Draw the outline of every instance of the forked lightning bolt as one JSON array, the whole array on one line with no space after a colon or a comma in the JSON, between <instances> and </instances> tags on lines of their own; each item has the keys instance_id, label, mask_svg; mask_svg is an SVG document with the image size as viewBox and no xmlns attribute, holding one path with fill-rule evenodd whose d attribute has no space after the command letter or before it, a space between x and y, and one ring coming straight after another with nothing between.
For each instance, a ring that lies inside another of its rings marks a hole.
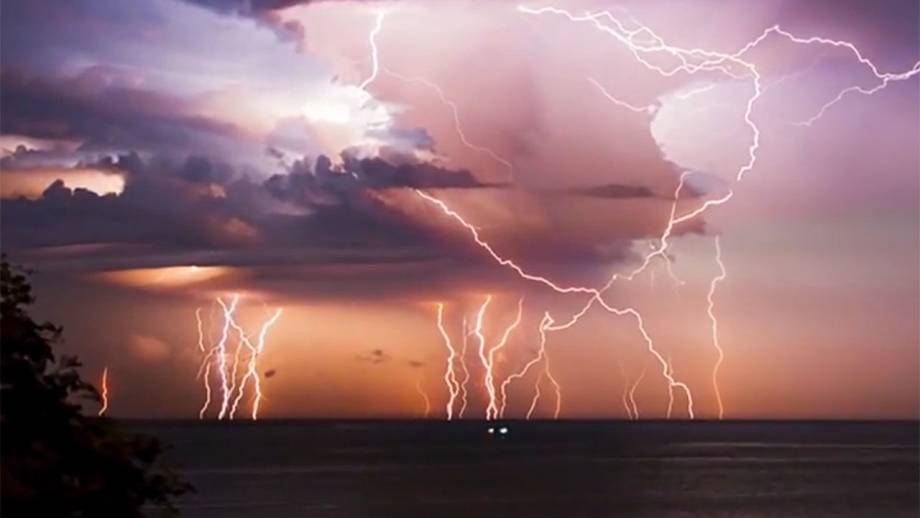
<instances>
[{"instance_id":1,"label":"forked lightning bolt","mask_svg":"<svg viewBox=\"0 0 920 518\"><path fill-rule=\"evenodd\" d=\"M262 325L254 343L234 317L239 301L239 295L234 294L228 306L220 296L216 300L222 311L221 333L217 344L207 349L205 343L206 339L200 307L195 312L198 335L198 349L204 354L198 375L202 380L205 392L205 400L199 412L199 419L204 418L212 402L211 373L215 366L219 380L219 393L222 400L216 417L220 420L226 418L233 420L246 393L247 387L251 385L252 389L250 416L252 420L257 420L263 394L261 388L261 380L258 371L258 359L264 350L269 329L275 324L282 314L282 309L278 308ZM231 338L231 330L236 333L237 340L235 349L231 354L228 344ZM245 358L246 367L240 376L239 371L240 362Z\"/></svg>"},{"instance_id":2,"label":"forked lightning bolt","mask_svg":"<svg viewBox=\"0 0 920 518\"><path fill-rule=\"evenodd\" d=\"M669 45L649 27L633 22L637 27L630 29L608 10L580 15L552 6L537 8L519 6L517 10L530 15L556 15L577 23L587 23L624 45L638 63L666 78L680 73L717 72L733 80L751 81L751 94L745 102L744 121L751 135L746 158L733 175L737 182L756 166L762 132L753 119L754 110L764 91L759 70L753 62L746 60L744 56L768 37L775 34L797 44L810 45L827 45L848 50L878 80L871 88L855 85L841 90L799 125L810 126L850 93L872 95L887 87L890 83L907 80L920 74L920 61L905 72L882 72L850 42L819 37L799 37L776 26L765 29L758 37L732 53ZM544 376L549 376L545 349L547 332L569 329L596 304L611 314L633 317L649 352L655 357L668 384L669 418L674 401L674 388L682 390L686 397L688 417L694 418L693 401L689 386L674 379L672 363L659 353L645 328L641 314L632 307L615 308L605 300L604 295L618 279L630 280L645 270L654 259L659 257L668 262L669 272L673 274L667 252L674 226L702 215L711 208L727 203L734 195L733 189L717 198L707 200L692 210L678 214L678 201L688 173L683 173L676 188L670 215L658 240L659 245L646 254L638 267L626 274L613 274L601 288L563 285L549 278L528 272L512 260L503 256L487 241L481 237L479 230L439 198L420 190L415 193L465 228L473 240L498 264L509 269L522 278L539 284L561 294L581 294L589 296L584 306L566 321L557 324L547 313L540 325L540 348L537 356L529 361L522 370L507 377L495 392L493 362L485 352L485 340L481 333L481 319L477 324L481 360L487 372L489 397L488 418L502 417L505 413L508 384L524 376L534 366L542 361L546 368L537 379L536 392L528 414L532 414L540 395L539 387ZM725 356L718 340L718 327L714 312L714 297L717 284L726 278L718 239L715 252L721 273L710 282L708 313L712 326L712 339L718 355L712 376L720 419L725 415L717 379L718 370ZM423 84L434 90L453 113L456 130L462 142L471 149L488 154L513 171L511 164L488 149L471 143L462 131L457 106L449 100L438 86L422 78L409 78L384 70L386 74L401 80ZM456 355L443 328L442 309L439 305L438 322L450 350L445 378L451 397L448 404L448 419L459 388L452 366ZM640 106L617 99L595 79L587 78L608 100L631 111L654 115L655 104ZM380 68L375 38L382 28L383 12L370 36L374 66L371 76L359 86L365 90L376 77ZM634 399L634 392L643 373L629 391L629 404L623 398L629 417L638 418L639 411ZM677 96L682 100L715 88L714 83ZM560 397L558 384L550 376L557 391L557 416ZM670 60L668 66L658 63L661 59Z\"/></svg>"},{"instance_id":3,"label":"forked lightning bolt","mask_svg":"<svg viewBox=\"0 0 920 518\"><path fill-rule=\"evenodd\" d=\"M460 110L456 103L448 98L442 88L429 80L421 77L411 77L400 74L380 66L379 50L376 39L382 29L386 13L380 10L377 15L375 27L370 33L369 40L372 57L372 71L368 78L357 86L366 93L368 87L376 80L380 72L403 82L420 84L434 91L442 103L450 109L453 118L454 128L462 144L473 151L487 155L508 170L508 182L514 181L514 166L509 160L501 156L490 148L473 143L467 136L463 129L461 122Z\"/></svg>"}]
</instances>

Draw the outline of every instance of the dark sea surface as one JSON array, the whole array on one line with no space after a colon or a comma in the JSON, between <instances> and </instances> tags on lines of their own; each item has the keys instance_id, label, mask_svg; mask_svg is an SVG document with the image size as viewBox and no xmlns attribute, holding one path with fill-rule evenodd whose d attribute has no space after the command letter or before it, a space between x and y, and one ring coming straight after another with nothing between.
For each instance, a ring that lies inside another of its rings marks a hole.
<instances>
[{"instance_id":1,"label":"dark sea surface","mask_svg":"<svg viewBox=\"0 0 920 518\"><path fill-rule=\"evenodd\" d=\"M920 472L917 422L630 422L608 421L506 422L491 426L481 422L330 421L190 422L132 422L130 427L155 435L172 447L166 454L198 492L180 499L180 515L188 518L405 517L804 517L920 517ZM508 427L507 435L487 434L488 426Z\"/></svg>"}]
</instances>

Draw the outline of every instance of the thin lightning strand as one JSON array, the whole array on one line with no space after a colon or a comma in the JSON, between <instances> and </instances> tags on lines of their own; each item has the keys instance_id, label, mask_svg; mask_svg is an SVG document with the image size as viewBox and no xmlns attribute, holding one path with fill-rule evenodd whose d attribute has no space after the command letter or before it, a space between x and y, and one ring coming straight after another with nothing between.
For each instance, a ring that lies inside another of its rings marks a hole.
<instances>
[{"instance_id":1,"label":"thin lightning strand","mask_svg":"<svg viewBox=\"0 0 920 518\"><path fill-rule=\"evenodd\" d=\"M213 347L204 358L198 373L198 378L203 378L203 383L205 391L205 400L199 412L199 419L203 419L211 402L212 394L210 383L210 374L213 354L215 350ZM195 313L197 322L197 327L199 335L198 343L201 350L204 351L204 334L200 312L202 308L197 308Z\"/></svg>"},{"instance_id":2,"label":"thin lightning strand","mask_svg":"<svg viewBox=\"0 0 920 518\"><path fill-rule=\"evenodd\" d=\"M279 308L263 325L258 336L257 345L253 348L247 340L247 345L250 346L250 353L247 371L242 380L239 387L239 391L231 409L230 418L233 419L240 401L244 394L244 390L248 381L252 380L254 395L252 406L251 417L253 420L257 420L261 400L263 396L261 390L261 382L257 370L257 361L264 349L266 336L269 329L280 317L283 309Z\"/></svg>"},{"instance_id":3,"label":"thin lightning strand","mask_svg":"<svg viewBox=\"0 0 920 518\"><path fill-rule=\"evenodd\" d=\"M205 336L200 307L195 311L199 350L206 352L198 372L198 377L203 379L205 394L205 401L199 411L199 420L204 418L211 403L212 393L210 383L212 364L216 364L216 368L220 379L221 405L217 416L219 420L225 418L234 419L241 401L244 397L248 385L252 385L253 391L251 418L257 421L262 394L257 361L264 349L269 328L275 324L282 314L282 309L278 308L262 326L254 345L243 329L233 317L239 301L239 296L234 293L229 307L220 296L216 300L222 311L222 326L220 340L208 350L204 347ZM228 354L227 343L232 329L238 336L237 348L233 353L233 364L227 361ZM239 365L244 349L247 355L245 372L242 376L238 376Z\"/></svg>"},{"instance_id":4,"label":"thin lightning strand","mask_svg":"<svg viewBox=\"0 0 920 518\"><path fill-rule=\"evenodd\" d=\"M611 93L594 78L588 77L587 80L595 86L601 93L605 97L610 101L617 105L637 113L651 114L655 112L656 106L654 105L638 106L614 97Z\"/></svg>"},{"instance_id":5,"label":"thin lightning strand","mask_svg":"<svg viewBox=\"0 0 920 518\"><path fill-rule=\"evenodd\" d=\"M508 170L509 182L514 181L514 166L509 160L503 157L490 148L476 144L469 140L462 127L459 109L456 103L448 98L442 88L429 80L421 77L411 77L402 75L383 67L382 72L387 75L404 82L420 84L434 91L442 103L450 109L453 117L454 128L460 141L468 148L478 153L487 155L495 161L499 163Z\"/></svg>"},{"instance_id":6,"label":"thin lightning strand","mask_svg":"<svg viewBox=\"0 0 920 518\"><path fill-rule=\"evenodd\" d=\"M228 308L221 298L217 298L218 303L223 311L224 321L221 334L221 338L217 345L218 369L221 381L222 397L222 402L218 416L218 419L223 419L228 410L230 394L229 390L230 386L230 381L227 375L226 341L228 340L232 319L232 315L239 300L239 295L234 293L231 304Z\"/></svg>"},{"instance_id":7,"label":"thin lightning strand","mask_svg":"<svg viewBox=\"0 0 920 518\"><path fill-rule=\"evenodd\" d=\"M453 419L453 407L459 391L458 384L454 369L454 361L457 355L456 351L451 342L449 335L444 327L443 317L444 309L444 305L439 302L437 314L437 326L443 338L448 351L448 357L446 363L446 370L444 376L444 380L448 390L449 398L446 404L446 419L449 421Z\"/></svg>"},{"instance_id":8,"label":"thin lightning strand","mask_svg":"<svg viewBox=\"0 0 920 518\"><path fill-rule=\"evenodd\" d=\"M469 331L467 318L465 314L462 318L462 345L459 358L461 369L463 373L463 378L460 384L460 392L461 406L458 413L458 418L463 418L469 404L468 395L468 384L471 378L471 374L466 363L470 331Z\"/></svg>"},{"instance_id":9,"label":"thin lightning strand","mask_svg":"<svg viewBox=\"0 0 920 518\"><path fill-rule=\"evenodd\" d=\"M920 74L920 60L903 72L883 72L851 42L815 36L805 37L798 36L775 25L766 29L757 37L732 54L718 52L695 48L682 48L669 45L649 27L641 25L637 29L628 30L609 10L577 16L565 10L550 6L536 9L518 5L518 11L532 15L554 14L563 16L573 22L585 22L593 24L595 28L612 36L627 47L636 60L647 68L669 78L680 71L690 74L702 71L714 71L723 73L734 79L740 79L746 77L733 72L736 67L747 71L747 77L753 80L753 93L747 102L744 118L753 135L752 142L748 149L749 159L737 172L736 177L739 181L754 167L760 140L760 130L751 118L753 108L763 92L760 75L755 65L742 59L745 54L757 46L772 34L781 36L794 43L805 45L819 44L847 49L855 56L858 62L867 68L878 82L870 88L855 85L842 89L811 117L797 124L801 126L811 126L831 108L849 94L856 93L872 95L886 88L889 84L910 79ZM678 60L680 64L668 69L652 63L645 59L646 54L669 56ZM640 41L635 38L640 35L647 35L651 39ZM601 22L602 17L608 19L614 26L609 26Z\"/></svg>"},{"instance_id":10,"label":"thin lightning strand","mask_svg":"<svg viewBox=\"0 0 920 518\"><path fill-rule=\"evenodd\" d=\"M673 392L669 392L668 406L666 412L666 418L671 419L673 408L674 401ZM673 374L673 365L671 357L670 358L670 354L667 359L668 367L669 372Z\"/></svg>"},{"instance_id":11,"label":"thin lightning strand","mask_svg":"<svg viewBox=\"0 0 920 518\"><path fill-rule=\"evenodd\" d=\"M372 58L372 71L369 77L359 84L358 88L366 92L371 83L375 81L381 71L387 75L404 82L421 84L434 91L444 105L448 106L452 112L455 130L461 142L468 148L487 155L507 169L509 182L514 181L514 168L513 164L490 148L476 144L469 140L462 128L458 105L448 98L440 87L427 79L420 77L410 77L402 75L380 66L379 51L376 40L383 27L385 12L379 11L374 28L369 35L369 40Z\"/></svg>"},{"instance_id":12,"label":"thin lightning strand","mask_svg":"<svg viewBox=\"0 0 920 518\"><path fill-rule=\"evenodd\" d=\"M504 417L507 401L507 387L516 380L525 377L532 367L538 364L544 359L546 352L546 336L545 331L548 325L553 319L546 313L540 323L540 341L537 355L526 363L520 370L510 375L502 381L499 391L500 393L499 418ZM539 398L539 393L534 397Z\"/></svg>"},{"instance_id":13,"label":"thin lightning strand","mask_svg":"<svg viewBox=\"0 0 920 518\"><path fill-rule=\"evenodd\" d=\"M238 338L236 348L233 355L233 361L229 373L230 385L226 397L229 410L228 415L229 419L234 419L235 415L235 405L229 402L234 399L233 394L237 389L239 365L244 346L250 351L250 356L254 349L245 332L234 320L231 320L231 325L238 334Z\"/></svg>"},{"instance_id":14,"label":"thin lightning strand","mask_svg":"<svg viewBox=\"0 0 920 518\"><path fill-rule=\"evenodd\" d=\"M560 385L551 372L549 355L544 354L544 368L543 373L550 381L554 389L555 403L553 417L554 419L558 419L561 413L562 394Z\"/></svg>"},{"instance_id":15,"label":"thin lightning strand","mask_svg":"<svg viewBox=\"0 0 920 518\"><path fill-rule=\"evenodd\" d=\"M630 388L629 393L629 401L632 408L632 412L634 419L638 420L640 416L638 406L635 397L635 393L637 388L644 378L646 373L646 369L643 369L640 375L633 384Z\"/></svg>"},{"instance_id":16,"label":"thin lightning strand","mask_svg":"<svg viewBox=\"0 0 920 518\"><path fill-rule=\"evenodd\" d=\"M622 403L628 417L631 420L635 419L628 399L629 395L629 380L622 362L619 360L617 361L623 383L621 398Z\"/></svg>"},{"instance_id":17,"label":"thin lightning strand","mask_svg":"<svg viewBox=\"0 0 920 518\"><path fill-rule=\"evenodd\" d=\"M424 404L424 417L427 418L430 416L431 408L431 402L429 397L422 386L422 380L420 375L416 381L415 388L418 394L422 397Z\"/></svg>"},{"instance_id":18,"label":"thin lightning strand","mask_svg":"<svg viewBox=\"0 0 920 518\"><path fill-rule=\"evenodd\" d=\"M760 75L755 65L741 59L744 54L756 46L771 34L778 34L793 42L801 44L821 44L846 48L854 54L859 62L868 68L878 81L874 87L851 86L842 90L834 97L822 106L816 114L799 124L809 126L819 119L834 105L850 93L856 92L871 95L887 87L889 83L908 79L920 73L920 61L907 71L898 73L883 73L850 42L817 37L802 38L783 30L778 26L769 27L758 37L733 54L718 53L699 49L686 49L667 45L663 39L646 26L631 31L626 29L620 21L608 11L580 16L576 16L564 10L553 7L534 9L519 7L519 11L536 15L548 13L562 15L574 22L590 22L596 28L613 36L627 47L640 63L664 76L669 76L679 72L718 71L737 79L742 78L731 70L733 64L746 71L753 84L753 93L747 102L744 119L752 133L752 140L748 150L748 160L737 170L736 181L742 181L744 174L755 167L760 141L760 131L752 118L753 107L763 92ZM725 278L724 266L718 256L721 274L712 282L709 297L709 312L713 325L713 342L720 355L713 376L720 417L725 415L717 383L717 370L724 356L717 339L717 324L712 310L715 285ZM707 201L696 211L672 220L672 225L688 220L709 208L726 202L734 195L731 191L721 199ZM644 58L644 54L664 54L678 59L680 64L669 69L652 64ZM610 95L595 82L610 100L621 106L630 107L637 111L637 107L622 102ZM639 35L650 36L649 40L638 42L635 38ZM600 18L605 18L613 22L613 27L601 23Z\"/></svg>"},{"instance_id":19,"label":"thin lightning strand","mask_svg":"<svg viewBox=\"0 0 920 518\"><path fill-rule=\"evenodd\" d=\"M714 311L715 306L714 297L717 284L726 278L726 270L721 255L720 237L715 236L716 261L719 267L719 274L712 279L707 296L708 305L707 311L711 324L712 342L717 354L717 359L713 368L712 375L712 381L718 408L718 416L720 420L724 418L724 408L718 382L718 371L724 359L724 352L720 345L718 337L718 323Z\"/></svg>"},{"instance_id":20,"label":"thin lightning strand","mask_svg":"<svg viewBox=\"0 0 920 518\"><path fill-rule=\"evenodd\" d=\"M500 255L481 237L477 228L468 222L458 213L452 209L443 201L420 190L416 189L418 195L436 206L446 215L454 219L467 229L476 243L487 252L497 263L514 271L522 278L545 285L559 293L581 293L593 295L587 304L565 324L553 324L551 318L545 329L541 324L541 330L555 331L566 329L572 326L596 303L610 313L620 316L628 315L633 317L649 352L655 356L661 367L663 375L668 383L669 391L679 387L686 394L688 415L693 418L693 399L690 389L685 383L677 381L668 371L666 362L661 354L656 349L653 341L645 328L641 314L633 308L620 309L609 305L603 298L603 294L621 275L615 274L601 290L580 286L561 286L546 278L528 273L513 261ZM668 239L675 224L675 217L677 204L681 190L689 173L683 173L676 189L669 221L660 239L660 246L651 253L647 255L641 265L628 275L625 279L631 279L646 268L653 258L664 254L668 245ZM695 216L708 209L712 204L705 204L688 214Z\"/></svg>"},{"instance_id":21,"label":"thin lightning strand","mask_svg":"<svg viewBox=\"0 0 920 518\"><path fill-rule=\"evenodd\" d=\"M676 98L682 100L686 100L693 96L707 92L714 89L716 86L715 82L702 87L701 87L685 92L675 95Z\"/></svg>"},{"instance_id":22,"label":"thin lightning strand","mask_svg":"<svg viewBox=\"0 0 920 518\"><path fill-rule=\"evenodd\" d=\"M108 369L109 368L105 367L102 372L101 385L101 407L98 412L96 416L102 417L108 409L109 402L108 401Z\"/></svg>"},{"instance_id":23,"label":"thin lightning strand","mask_svg":"<svg viewBox=\"0 0 920 518\"><path fill-rule=\"evenodd\" d=\"M480 307L476 314L473 334L476 338L478 342L478 355L485 371L484 375L485 379L484 383L487 393L491 390L488 382L489 368L487 357L485 355L485 344L486 340L482 330L483 326L484 317L487 307L491 304L492 296L488 295ZM487 421L489 416L487 411Z\"/></svg>"},{"instance_id":24,"label":"thin lightning strand","mask_svg":"<svg viewBox=\"0 0 920 518\"><path fill-rule=\"evenodd\" d=\"M737 170L735 177L738 182L756 165L761 133L752 116L755 105L763 93L760 73L754 64L741 58L773 32L799 44L823 44L846 48L855 54L859 62L867 67L880 82L872 88L853 86L842 90L802 125L810 125L820 118L827 110L848 94L854 92L871 95L888 86L891 82L905 80L920 74L920 62L907 71L898 73L883 73L850 42L815 37L801 38L775 26L767 29L760 36L732 54L695 48L682 48L669 45L649 27L641 26L630 31L614 15L607 11L576 16L565 10L553 7L545 7L537 9L519 6L519 11L533 15L551 14L563 16L573 22L587 22L624 44L638 62L666 78L678 73L719 72L733 79L749 79L752 83L752 93L745 105L744 120L752 135L747 151L748 158ZM641 315L632 308L617 309L607 304L601 295L619 278L629 279L644 269L655 256L665 256L667 248L666 240L675 225L697 217L712 207L722 205L733 197L733 190L718 199L708 200L696 209L679 216L675 212L679 193L684 181L683 174L671 215L661 239L661 246L646 257L641 266L628 276L614 275L601 290L578 286L561 286L546 278L528 273L512 261L501 256L478 235L478 230L440 200L417 190L418 195L435 204L447 215L457 220L469 231L478 245L487 251L498 264L513 270L522 278L542 284L560 293L584 293L592 296L582 310L576 313L568 323L541 325L541 333L569 328L596 303L608 312L618 315L629 315L634 318L650 352L656 357L669 384L669 396L673 398L673 388L681 388L688 397L688 414L693 417L693 402L688 386L673 379L673 370L656 349L644 326ZM674 59L678 62L669 68L652 63L646 57L666 57ZM612 101L622 105L596 82L592 81ZM373 32L371 38L376 61L376 48ZM629 104L636 111L646 110ZM612 26L602 22L602 18L608 20Z\"/></svg>"},{"instance_id":25,"label":"thin lightning strand","mask_svg":"<svg viewBox=\"0 0 920 518\"><path fill-rule=\"evenodd\" d=\"M196 308L195 314L197 323L198 339L198 347L201 352L205 352L204 337L203 323L201 317L201 307Z\"/></svg>"},{"instance_id":26,"label":"thin lightning strand","mask_svg":"<svg viewBox=\"0 0 920 518\"><path fill-rule=\"evenodd\" d=\"M561 386L552 374L546 350L546 332L552 324L552 319L547 312L541 321L539 329L540 335L538 354L524 365L522 369L508 376L502 383L499 390L500 395L497 415L500 419L504 415L507 403L507 387L513 382L526 376L532 367L542 362L544 367L535 382L534 395L525 418L530 419L541 396L540 386L544 377L548 378L553 385L555 398L554 418L558 418L561 412Z\"/></svg>"},{"instance_id":27,"label":"thin lightning strand","mask_svg":"<svg viewBox=\"0 0 920 518\"><path fill-rule=\"evenodd\" d=\"M496 419L499 415L498 397L495 380L495 354L505 346L511 334L520 323L522 319L523 305L523 297L519 299L517 315L515 319L506 329L497 343L486 352L485 347L485 339L482 333L482 321L485 310L491 299L490 295L477 314L476 335L480 342L479 357L485 371L484 384L489 400L486 410L486 420Z\"/></svg>"},{"instance_id":28,"label":"thin lightning strand","mask_svg":"<svg viewBox=\"0 0 920 518\"><path fill-rule=\"evenodd\" d=\"M531 401L530 405L526 414L526 419L530 420L532 416L536 409L538 403L541 396L541 384L544 378L545 370L541 370L538 374L534 387L534 394Z\"/></svg>"},{"instance_id":29,"label":"thin lightning strand","mask_svg":"<svg viewBox=\"0 0 920 518\"><path fill-rule=\"evenodd\" d=\"M370 32L369 41L372 53L372 70L370 76L359 85L360 90L366 90L369 85L377 78L379 71L379 50L377 46L376 38L382 29L385 14L384 10L377 13L375 25L372 31Z\"/></svg>"},{"instance_id":30,"label":"thin lightning strand","mask_svg":"<svg viewBox=\"0 0 920 518\"><path fill-rule=\"evenodd\" d=\"M747 102L744 118L746 124L752 132L752 141L748 149L748 161L737 170L736 177L740 182L746 172L750 171L755 165L760 142L760 129L751 118L754 107L761 95L762 90L760 74L754 65L739 58L742 52L735 55L698 49L688 49L667 45L664 40L647 27L643 26L630 32L614 15L607 11L576 16L568 11L554 7L546 7L535 9L518 5L518 11L532 15L554 14L563 16L573 22L586 22L592 24L596 29L612 36L621 43L625 45L636 60L647 68L667 78L681 72L691 74L702 71L714 71L723 73L735 79L743 77L732 71L737 68L743 69L753 81L753 93ZM646 55L674 57L679 63L669 69L652 63L646 59ZM651 42L637 42L634 37L644 33L652 37ZM606 18L613 22L613 27L601 22L601 18Z\"/></svg>"},{"instance_id":31,"label":"thin lightning strand","mask_svg":"<svg viewBox=\"0 0 920 518\"><path fill-rule=\"evenodd\" d=\"M251 372L254 385L255 395L252 406L252 412L251 416L253 420L257 420L261 400L263 396L261 389L261 382L259 376L256 371L255 357L251 363ZM263 325L262 329L259 335L256 357L261 354L265 346L265 340L268 329L271 326L279 319L283 311L279 307L273 317Z\"/></svg>"}]
</instances>

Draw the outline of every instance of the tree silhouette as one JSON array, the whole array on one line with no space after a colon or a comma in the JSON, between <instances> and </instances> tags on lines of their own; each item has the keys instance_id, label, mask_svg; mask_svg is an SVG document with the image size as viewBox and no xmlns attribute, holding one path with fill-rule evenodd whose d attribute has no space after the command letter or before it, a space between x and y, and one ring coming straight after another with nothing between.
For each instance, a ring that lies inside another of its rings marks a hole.
<instances>
[{"instance_id":1,"label":"tree silhouette","mask_svg":"<svg viewBox=\"0 0 920 518\"><path fill-rule=\"evenodd\" d=\"M116 517L171 516L176 513L171 499L190 489L159 461L161 447L155 439L121 431L111 419L83 415L79 400L100 400L96 388L81 379L76 369L81 365L75 357L54 357L53 346L61 341L62 328L49 323L35 323L26 309L34 300L26 271L10 265L4 257L0 262L0 393L0 510L4 517Z\"/></svg>"}]
</instances>

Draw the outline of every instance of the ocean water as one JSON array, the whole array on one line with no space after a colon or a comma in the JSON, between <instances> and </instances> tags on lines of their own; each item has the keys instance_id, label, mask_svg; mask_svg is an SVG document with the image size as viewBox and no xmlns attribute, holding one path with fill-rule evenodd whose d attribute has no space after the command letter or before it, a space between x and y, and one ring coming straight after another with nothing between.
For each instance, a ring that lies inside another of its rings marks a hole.
<instances>
[{"instance_id":1,"label":"ocean water","mask_svg":"<svg viewBox=\"0 0 920 518\"><path fill-rule=\"evenodd\" d=\"M159 437L170 447L167 456L197 491L179 500L181 516L190 518L403 517L808 517L920 517L920 471L917 422L621 422L617 421L505 422L497 425L480 422L328 421L293 421L228 422L132 422L131 427ZM490 426L509 428L506 435L487 433Z\"/></svg>"}]
</instances>

